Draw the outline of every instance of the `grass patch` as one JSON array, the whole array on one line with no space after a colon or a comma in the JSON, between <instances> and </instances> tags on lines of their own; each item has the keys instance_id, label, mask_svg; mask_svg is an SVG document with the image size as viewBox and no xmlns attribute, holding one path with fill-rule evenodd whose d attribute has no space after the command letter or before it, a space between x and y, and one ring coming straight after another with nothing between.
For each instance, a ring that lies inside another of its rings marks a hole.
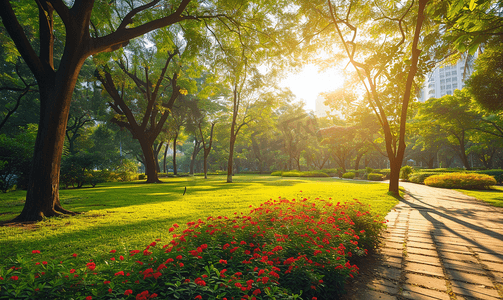
<instances>
[{"instance_id":1,"label":"grass patch","mask_svg":"<svg viewBox=\"0 0 503 300\"><path fill-rule=\"evenodd\" d=\"M342 203L356 199L363 203L372 204L372 210L384 216L398 201L387 193L387 185L377 183L351 182L326 178L292 178L284 179L272 176L236 175L232 184L225 183L225 176L210 176L208 180L198 177L172 178L166 179L160 184L145 184L140 182L122 183L108 183L95 188L60 190L60 198L65 208L82 213L74 217L52 218L29 226L15 227L0 227L0 257L14 257L18 254L28 254L35 248L49 254L54 258L67 256L74 252L79 254L79 258L85 260L107 252L112 248L128 250L143 247L146 243L159 238L164 240L171 236L168 231L173 223L182 224L210 216L230 216L237 212L249 213L249 205L255 206L272 198L320 198ZM17 191L12 193L2 194L0 201L0 220L11 219L22 210L26 191ZM1 260L0 267L5 267L6 260ZM185 186L188 191L183 195Z\"/></svg>"},{"instance_id":2,"label":"grass patch","mask_svg":"<svg viewBox=\"0 0 503 300\"><path fill-rule=\"evenodd\" d=\"M501 187L493 186L491 189L487 190L471 190L457 189L457 191L459 191L469 196L471 196L483 201L484 201L491 205L498 207L503 207L503 187Z\"/></svg>"}]
</instances>

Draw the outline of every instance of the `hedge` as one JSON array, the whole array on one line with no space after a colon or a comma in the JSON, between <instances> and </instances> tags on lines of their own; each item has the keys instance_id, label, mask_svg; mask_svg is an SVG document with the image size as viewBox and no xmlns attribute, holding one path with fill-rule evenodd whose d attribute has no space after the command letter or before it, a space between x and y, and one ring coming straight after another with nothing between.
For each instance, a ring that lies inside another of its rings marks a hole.
<instances>
[{"instance_id":1,"label":"hedge","mask_svg":"<svg viewBox=\"0 0 503 300\"><path fill-rule=\"evenodd\" d=\"M475 189L488 189L492 186L496 184L496 180L492 176L484 174L466 173L448 173L440 175L434 175L429 177L424 180L424 184L430 186L437 187L446 188Z\"/></svg>"}]
</instances>

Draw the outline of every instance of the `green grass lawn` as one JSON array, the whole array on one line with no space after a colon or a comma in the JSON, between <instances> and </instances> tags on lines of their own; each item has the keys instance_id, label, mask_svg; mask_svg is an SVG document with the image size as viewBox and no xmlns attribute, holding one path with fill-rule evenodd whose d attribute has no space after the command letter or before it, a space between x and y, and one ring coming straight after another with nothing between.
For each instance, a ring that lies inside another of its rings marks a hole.
<instances>
[{"instance_id":1,"label":"green grass lawn","mask_svg":"<svg viewBox=\"0 0 503 300\"><path fill-rule=\"evenodd\" d=\"M476 198L480 200L482 200L494 206L499 207L503 207L503 187L496 187L496 186L489 190L463 190L459 189L457 190L465 194Z\"/></svg>"},{"instance_id":2,"label":"green grass lawn","mask_svg":"<svg viewBox=\"0 0 503 300\"><path fill-rule=\"evenodd\" d=\"M61 202L65 208L82 213L76 216L48 219L38 223L26 226L0 227L0 267L8 264L7 258L18 254L26 255L35 249L55 258L69 256L76 252L82 260L101 256L112 248L129 250L143 247L155 239L169 240L171 236L168 232L173 223L178 223L183 227L187 222L212 216L229 216L235 213L248 213L250 205L256 206L272 198L321 198L335 202L358 201L372 205L372 209L384 215L399 201L387 194L388 187L386 184L340 180L329 178L292 178L284 179L272 176L248 175L239 175L234 177L234 183L230 184L225 183L225 176L210 176L208 181L201 177L169 178L160 184L145 184L140 182L124 183L109 183L93 188L60 190ZM22 209L26 191L18 191L0 195L0 220L8 220L16 216ZM188 191L183 195L185 186Z\"/></svg>"}]
</instances>

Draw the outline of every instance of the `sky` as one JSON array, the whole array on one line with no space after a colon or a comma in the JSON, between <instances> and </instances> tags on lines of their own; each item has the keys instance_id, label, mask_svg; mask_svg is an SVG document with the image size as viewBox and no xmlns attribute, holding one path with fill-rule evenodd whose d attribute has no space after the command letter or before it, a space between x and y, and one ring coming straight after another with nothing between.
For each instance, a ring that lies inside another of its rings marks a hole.
<instances>
[{"instance_id":1,"label":"sky","mask_svg":"<svg viewBox=\"0 0 503 300\"><path fill-rule=\"evenodd\" d=\"M308 64L298 73L292 73L280 82L280 86L289 88L296 96L298 101L303 100L305 103L305 110L315 110L315 101L319 94L324 92L328 92L336 89L342 87L343 83L343 77L341 74L341 70L334 69L324 72L318 72L318 67L313 64Z\"/></svg>"}]
</instances>

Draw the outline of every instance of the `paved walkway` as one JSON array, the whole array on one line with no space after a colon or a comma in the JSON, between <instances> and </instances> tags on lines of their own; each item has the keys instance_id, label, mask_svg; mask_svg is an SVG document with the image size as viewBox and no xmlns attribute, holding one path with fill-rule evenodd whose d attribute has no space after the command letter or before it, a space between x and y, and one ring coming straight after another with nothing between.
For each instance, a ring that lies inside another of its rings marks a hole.
<instances>
[{"instance_id":1,"label":"paved walkway","mask_svg":"<svg viewBox=\"0 0 503 300\"><path fill-rule=\"evenodd\" d=\"M351 298L356 299L439 299L444 300L481 299L485 300L496 299L503 299L503 210L486 204L456 191L430 187L409 183L399 183L406 189L407 194L387 217L389 221L382 250L370 280L366 287Z\"/></svg>"}]
</instances>

